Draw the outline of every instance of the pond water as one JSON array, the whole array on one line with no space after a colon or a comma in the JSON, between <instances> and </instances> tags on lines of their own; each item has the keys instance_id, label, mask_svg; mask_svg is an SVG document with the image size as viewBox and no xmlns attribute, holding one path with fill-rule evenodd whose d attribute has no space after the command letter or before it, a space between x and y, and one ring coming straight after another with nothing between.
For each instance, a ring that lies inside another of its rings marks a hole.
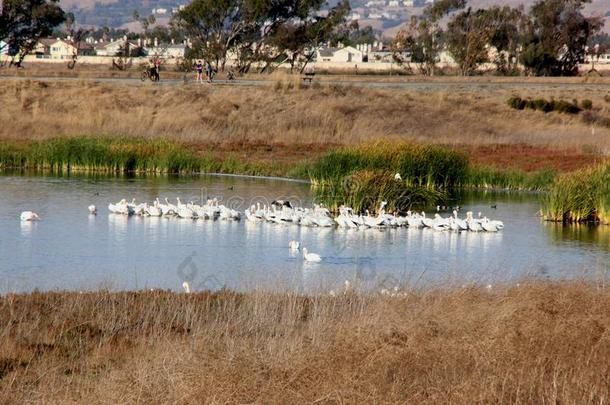
<instances>
[{"instance_id":1,"label":"pond water","mask_svg":"<svg viewBox=\"0 0 610 405\"><path fill-rule=\"evenodd\" d=\"M454 283L486 283L509 282L527 277L562 278L604 277L610 268L610 227L565 227L540 221L538 195L518 193L467 193L458 198L463 211L471 210L505 222L505 229L498 233L451 233L422 229L351 230L310 228L278 224L160 218L125 217L108 213L107 204L125 198L151 202L155 197L198 201L202 198L217 197L226 205L242 210L256 202L266 203L277 198L289 199L297 204L310 205L312 197L307 184L280 180L217 176L177 177L117 177L82 175L60 176L34 176L0 174L0 293L42 290L87 290L92 289L131 290L149 288L180 290L183 281L188 280L193 290L227 288L243 291L253 289L288 289L303 292L318 292L341 288L346 279L360 288L378 289L407 284L413 286ZM288 251L288 242L295 239L323 257L322 263L310 264ZM42 218L40 222L22 223L18 217L23 210L36 211ZM87 209L90 204L98 205L98 216L89 215Z\"/></svg>"}]
</instances>

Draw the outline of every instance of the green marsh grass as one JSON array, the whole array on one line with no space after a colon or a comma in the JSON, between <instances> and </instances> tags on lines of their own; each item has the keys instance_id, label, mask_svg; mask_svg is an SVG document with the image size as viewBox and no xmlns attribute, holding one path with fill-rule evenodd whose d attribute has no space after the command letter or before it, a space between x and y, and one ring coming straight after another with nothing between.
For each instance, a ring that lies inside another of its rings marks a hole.
<instances>
[{"instance_id":1,"label":"green marsh grass","mask_svg":"<svg viewBox=\"0 0 610 405\"><path fill-rule=\"evenodd\" d=\"M516 169L500 169L481 166L469 166L466 178L462 183L464 187L488 189L503 189L516 190L539 191L547 189L554 179L557 174L552 170L542 170L534 172L527 172Z\"/></svg>"},{"instance_id":2,"label":"green marsh grass","mask_svg":"<svg viewBox=\"0 0 610 405\"><path fill-rule=\"evenodd\" d=\"M356 213L361 213L367 210L377 212L381 202L385 200L388 204L386 210L393 212L405 212L415 207L427 207L436 205L446 200L447 195L443 190L410 185L406 181L395 180L393 171L370 171L364 170L349 175L340 180L328 181L313 188L316 201L322 203L335 213L342 204L353 208Z\"/></svg>"},{"instance_id":3,"label":"green marsh grass","mask_svg":"<svg viewBox=\"0 0 610 405\"><path fill-rule=\"evenodd\" d=\"M437 189L450 188L460 184L466 176L468 165L468 158L463 154L441 146L427 145L419 145L401 142L375 142L353 147L342 148L328 153L320 158L312 164L308 171L308 175L314 185L321 185L327 182L341 180L357 172L382 170L392 172L392 179L395 172L400 174L403 180L407 185Z\"/></svg>"},{"instance_id":4,"label":"green marsh grass","mask_svg":"<svg viewBox=\"0 0 610 405\"><path fill-rule=\"evenodd\" d=\"M228 155L221 158L212 152L196 152L184 144L167 140L132 137L83 137L61 137L29 142L5 141L0 143L0 168L16 168L57 172L86 171L112 173L169 173L174 174L215 173L284 176L311 180L313 190L319 201L334 209L345 203L358 211L368 210L375 211L381 201L387 201L391 210L403 211L415 206L440 205L453 189L472 187L529 190L546 190L556 175L550 171L528 173L516 170L504 170L470 165L466 155L443 146L419 145L402 142L377 142L333 150L314 160L292 163L245 161L236 155ZM609 216L608 202L600 194L595 212L605 218ZM393 180L395 173L400 173L402 181ZM590 213L578 213L579 218Z\"/></svg>"},{"instance_id":5,"label":"green marsh grass","mask_svg":"<svg viewBox=\"0 0 610 405\"><path fill-rule=\"evenodd\" d=\"M543 210L546 220L568 223L599 222L610 225L610 161L560 176L554 181L545 197Z\"/></svg>"},{"instance_id":6,"label":"green marsh grass","mask_svg":"<svg viewBox=\"0 0 610 405\"><path fill-rule=\"evenodd\" d=\"M353 147L348 147L329 152L311 164L306 173L310 178L317 201L323 203L331 209L336 211L340 205L346 205L358 212L368 210L375 212L382 201L387 201L388 205L387 209L391 211L405 211L415 207L435 205L441 203L446 197L448 191L462 182L467 175L468 161L464 154L443 147L427 145L425 146L401 142L375 142ZM394 180L395 173L400 173L401 180Z\"/></svg>"},{"instance_id":7,"label":"green marsh grass","mask_svg":"<svg viewBox=\"0 0 610 405\"><path fill-rule=\"evenodd\" d=\"M281 174L286 171L281 165L273 164L243 162L233 156L220 160L211 153L201 155L195 153L183 144L159 139L153 140L135 137L84 137L60 137L26 143L13 141L0 143L0 167L45 170L56 172L63 172L75 170L110 172L163 173L185 174L202 172L211 173L228 173L256 175L269 174Z\"/></svg>"}]
</instances>

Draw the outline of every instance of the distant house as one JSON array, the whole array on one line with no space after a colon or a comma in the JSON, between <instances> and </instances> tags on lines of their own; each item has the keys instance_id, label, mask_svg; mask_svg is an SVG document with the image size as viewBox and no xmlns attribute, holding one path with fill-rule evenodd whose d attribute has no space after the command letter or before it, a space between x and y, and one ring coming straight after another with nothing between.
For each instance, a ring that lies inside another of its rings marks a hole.
<instances>
[{"instance_id":1,"label":"distant house","mask_svg":"<svg viewBox=\"0 0 610 405\"><path fill-rule=\"evenodd\" d=\"M317 61L322 62L354 63L358 63L363 62L363 58L364 56L363 52L353 47L349 46L348 47L336 48L323 48L318 50L317 55Z\"/></svg>"},{"instance_id":2,"label":"distant house","mask_svg":"<svg viewBox=\"0 0 610 405\"><path fill-rule=\"evenodd\" d=\"M106 43L98 43L95 47L95 53L99 56L116 56L123 52L126 46L129 48L129 51L136 49L140 47L136 42L128 41L122 39Z\"/></svg>"},{"instance_id":3,"label":"distant house","mask_svg":"<svg viewBox=\"0 0 610 405\"><path fill-rule=\"evenodd\" d=\"M69 40L45 38L40 40L39 40L33 50L33 54L38 58L57 59L72 59L74 55L92 56L96 54L92 45L85 42L74 42Z\"/></svg>"},{"instance_id":4,"label":"distant house","mask_svg":"<svg viewBox=\"0 0 610 405\"><path fill-rule=\"evenodd\" d=\"M390 63L394 61L394 53L390 51L386 50L381 50L383 51L373 51L368 54L368 62L379 62ZM403 53L402 52L401 57L403 57L407 56L407 53Z\"/></svg>"},{"instance_id":5,"label":"distant house","mask_svg":"<svg viewBox=\"0 0 610 405\"><path fill-rule=\"evenodd\" d=\"M8 43L5 42L0 40L0 55L7 55L8 53L9 47Z\"/></svg>"},{"instance_id":6,"label":"distant house","mask_svg":"<svg viewBox=\"0 0 610 405\"><path fill-rule=\"evenodd\" d=\"M36 44L32 50L32 54L39 58L51 58L51 46L59 40L55 38L41 38Z\"/></svg>"},{"instance_id":7,"label":"distant house","mask_svg":"<svg viewBox=\"0 0 610 405\"><path fill-rule=\"evenodd\" d=\"M604 53L606 54L600 54L598 58L597 57L595 58L597 63L604 64L610 64L610 54L608 53Z\"/></svg>"},{"instance_id":8,"label":"distant house","mask_svg":"<svg viewBox=\"0 0 610 405\"><path fill-rule=\"evenodd\" d=\"M455 60L451 54L448 51L444 50L438 53L438 60L441 64L450 65L455 65Z\"/></svg>"},{"instance_id":9,"label":"distant house","mask_svg":"<svg viewBox=\"0 0 610 405\"><path fill-rule=\"evenodd\" d=\"M78 50L78 55L87 56L95 56L96 54L95 50L92 44L85 42L81 42L77 44Z\"/></svg>"},{"instance_id":10,"label":"distant house","mask_svg":"<svg viewBox=\"0 0 610 405\"><path fill-rule=\"evenodd\" d=\"M170 59L185 58L187 46L183 44L162 44L148 48L148 56L155 56L164 59Z\"/></svg>"},{"instance_id":11,"label":"distant house","mask_svg":"<svg viewBox=\"0 0 610 405\"><path fill-rule=\"evenodd\" d=\"M77 48L70 42L59 39L51 44L50 49L50 55L51 59L72 59L73 55L77 54Z\"/></svg>"}]
</instances>

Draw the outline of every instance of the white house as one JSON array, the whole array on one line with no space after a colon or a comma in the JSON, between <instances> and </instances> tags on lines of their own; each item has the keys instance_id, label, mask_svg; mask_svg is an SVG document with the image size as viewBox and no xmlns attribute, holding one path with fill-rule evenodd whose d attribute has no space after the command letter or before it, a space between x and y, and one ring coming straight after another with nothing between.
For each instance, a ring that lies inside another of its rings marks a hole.
<instances>
[{"instance_id":1,"label":"white house","mask_svg":"<svg viewBox=\"0 0 610 405\"><path fill-rule=\"evenodd\" d=\"M447 65L455 65L455 60L451 54L448 51L444 50L440 52L439 51L438 58L439 63Z\"/></svg>"},{"instance_id":2,"label":"white house","mask_svg":"<svg viewBox=\"0 0 610 405\"><path fill-rule=\"evenodd\" d=\"M127 43L130 49L136 49L140 46L136 43L131 41L126 41L124 38L119 40L113 41L106 43L98 43L95 48L96 54L99 56L116 56L123 51Z\"/></svg>"},{"instance_id":3,"label":"white house","mask_svg":"<svg viewBox=\"0 0 610 405\"><path fill-rule=\"evenodd\" d=\"M77 48L72 44L64 40L58 39L50 45L50 59L72 59L73 55L77 54Z\"/></svg>"},{"instance_id":4,"label":"white house","mask_svg":"<svg viewBox=\"0 0 610 405\"><path fill-rule=\"evenodd\" d=\"M161 45L150 47L148 50L148 56L155 56L159 57L163 59L169 59L184 58L186 53L186 45L182 44L159 44Z\"/></svg>"},{"instance_id":5,"label":"white house","mask_svg":"<svg viewBox=\"0 0 610 405\"><path fill-rule=\"evenodd\" d=\"M350 46L346 47L338 48L323 48L318 50L317 55L317 61L324 62L355 63L359 63L363 62L363 57L364 55L362 51Z\"/></svg>"},{"instance_id":6,"label":"white house","mask_svg":"<svg viewBox=\"0 0 610 405\"><path fill-rule=\"evenodd\" d=\"M8 53L9 47L7 43L3 41L0 40L0 55L7 55Z\"/></svg>"}]
</instances>

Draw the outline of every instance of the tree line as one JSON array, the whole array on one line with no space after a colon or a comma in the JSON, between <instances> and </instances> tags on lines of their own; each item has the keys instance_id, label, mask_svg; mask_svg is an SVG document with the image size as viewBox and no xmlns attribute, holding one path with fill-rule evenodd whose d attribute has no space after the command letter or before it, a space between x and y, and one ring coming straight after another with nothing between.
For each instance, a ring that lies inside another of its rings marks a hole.
<instances>
[{"instance_id":1,"label":"tree line","mask_svg":"<svg viewBox=\"0 0 610 405\"><path fill-rule=\"evenodd\" d=\"M434 74L440 59L440 53L446 50L454 59L461 75L473 75L483 63L493 63L498 72L507 75L521 73L521 66L530 74L542 76L578 75L578 65L585 61L586 56L597 56L607 51L608 41L600 33L603 23L602 17L588 17L583 14L584 5L592 0L539 0L526 12L523 7L496 6L485 9L473 9L467 6L467 0L438 0L420 16L412 18L407 27L399 32L392 44L395 59L409 69L414 62L422 74L429 75Z\"/></svg>"},{"instance_id":2,"label":"tree line","mask_svg":"<svg viewBox=\"0 0 610 405\"><path fill-rule=\"evenodd\" d=\"M498 72L509 75L521 73L521 67L533 75L575 75L586 56L605 52L610 40L601 34L602 18L583 15L583 7L592 0L539 0L527 11L522 7L495 6L487 9L472 9L466 0L437 0L420 15L412 18L390 43L393 59L412 71L414 66L421 74L432 75L437 71L441 53L445 51L452 55L461 75L474 75L483 63L493 63ZM348 22L347 17L351 10L349 0L342 0L329 8L325 0L194 0L174 15L167 29L153 28L154 20L135 13L133 18L141 23L145 35L164 35L170 38L188 38L190 42L187 59L207 59L222 70L229 59L240 72L248 72L254 65L262 72L269 71L282 64L288 64L292 70L302 70L314 59L319 48L326 45L368 43L375 41L376 33L369 27L361 29L356 22ZM51 35L60 24L64 24L73 37L83 38L83 31L75 31L74 17L60 8L58 0L4 0L0 13L0 45L8 48L19 60L32 51L39 38Z\"/></svg>"}]
</instances>

